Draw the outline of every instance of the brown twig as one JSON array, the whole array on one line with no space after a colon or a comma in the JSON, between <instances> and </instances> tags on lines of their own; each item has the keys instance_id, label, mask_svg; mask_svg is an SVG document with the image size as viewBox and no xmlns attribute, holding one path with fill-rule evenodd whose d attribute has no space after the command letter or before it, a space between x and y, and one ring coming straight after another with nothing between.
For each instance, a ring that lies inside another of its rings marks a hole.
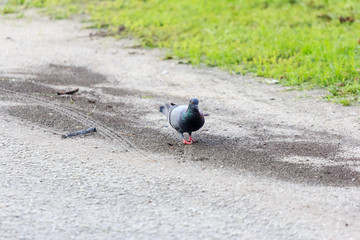
<instances>
[{"instance_id":1,"label":"brown twig","mask_svg":"<svg viewBox=\"0 0 360 240\"><path fill-rule=\"evenodd\" d=\"M118 132L118 134L123 135L129 136L131 137L135 137L137 136L133 134L121 133L123 132Z\"/></svg>"}]
</instances>

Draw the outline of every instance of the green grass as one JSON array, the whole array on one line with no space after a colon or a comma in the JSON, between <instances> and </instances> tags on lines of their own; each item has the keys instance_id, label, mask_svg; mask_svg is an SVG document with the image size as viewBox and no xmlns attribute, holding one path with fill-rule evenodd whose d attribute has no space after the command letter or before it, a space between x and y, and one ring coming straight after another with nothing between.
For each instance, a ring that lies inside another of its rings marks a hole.
<instances>
[{"instance_id":1,"label":"green grass","mask_svg":"<svg viewBox=\"0 0 360 240\"><path fill-rule=\"evenodd\" d=\"M54 18L66 18L72 14L83 13L90 15L95 27L107 28L115 34L120 26L125 26L126 30L121 32L122 37L131 36L139 38L144 46L170 49L165 58L178 58L194 65L205 64L238 74L254 73L258 76L277 78L282 85L290 86L323 87L329 90L329 98L346 105L351 102L358 101L360 90L360 1L356 0L217 0L118 0L109 1L77 0L33 0L23 1L10 0L9 9L15 4L27 7L45 7ZM351 17L353 21L339 22L340 17Z\"/></svg>"}]
</instances>

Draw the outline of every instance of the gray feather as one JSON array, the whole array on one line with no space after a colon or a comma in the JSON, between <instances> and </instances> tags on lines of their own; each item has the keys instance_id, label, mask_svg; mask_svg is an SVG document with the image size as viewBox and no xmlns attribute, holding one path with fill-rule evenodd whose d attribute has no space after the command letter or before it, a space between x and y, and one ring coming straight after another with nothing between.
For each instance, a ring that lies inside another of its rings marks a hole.
<instances>
[{"instance_id":1,"label":"gray feather","mask_svg":"<svg viewBox=\"0 0 360 240\"><path fill-rule=\"evenodd\" d=\"M185 113L188 107L187 105L183 105L177 106L179 105L173 105L172 107L171 105L168 111L168 120L169 124L176 130L179 131L179 130L181 131L180 127L181 115Z\"/></svg>"}]
</instances>

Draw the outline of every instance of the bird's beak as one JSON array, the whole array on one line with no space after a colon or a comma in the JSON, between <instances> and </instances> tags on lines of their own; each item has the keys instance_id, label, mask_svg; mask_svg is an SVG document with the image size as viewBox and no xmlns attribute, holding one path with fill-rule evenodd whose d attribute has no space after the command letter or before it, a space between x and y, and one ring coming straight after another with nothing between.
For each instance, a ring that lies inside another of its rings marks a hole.
<instances>
[{"instance_id":1,"label":"bird's beak","mask_svg":"<svg viewBox=\"0 0 360 240\"><path fill-rule=\"evenodd\" d=\"M199 109L198 105L194 105L195 108L198 109Z\"/></svg>"}]
</instances>

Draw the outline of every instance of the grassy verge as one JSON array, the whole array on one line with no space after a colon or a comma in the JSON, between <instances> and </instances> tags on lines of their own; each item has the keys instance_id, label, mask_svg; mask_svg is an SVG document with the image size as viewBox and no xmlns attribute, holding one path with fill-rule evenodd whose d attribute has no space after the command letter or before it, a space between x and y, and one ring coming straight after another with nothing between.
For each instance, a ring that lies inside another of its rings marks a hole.
<instances>
[{"instance_id":1,"label":"grassy verge","mask_svg":"<svg viewBox=\"0 0 360 240\"><path fill-rule=\"evenodd\" d=\"M271 77L279 80L281 84L291 86L312 87L319 86L329 89L328 99L347 105L358 100L360 92L360 1L356 0L226 0L219 1L213 0L107 0L103 1L83 0L10 0L8 6L9 10L14 5L29 7L45 7L54 18L64 18L76 13L84 13L89 14L96 27L106 28L123 36L131 35L140 39L145 47L169 48L168 58L184 59L189 63L196 65L202 63L208 66L214 66L238 74L254 73L258 76Z\"/></svg>"}]
</instances>

